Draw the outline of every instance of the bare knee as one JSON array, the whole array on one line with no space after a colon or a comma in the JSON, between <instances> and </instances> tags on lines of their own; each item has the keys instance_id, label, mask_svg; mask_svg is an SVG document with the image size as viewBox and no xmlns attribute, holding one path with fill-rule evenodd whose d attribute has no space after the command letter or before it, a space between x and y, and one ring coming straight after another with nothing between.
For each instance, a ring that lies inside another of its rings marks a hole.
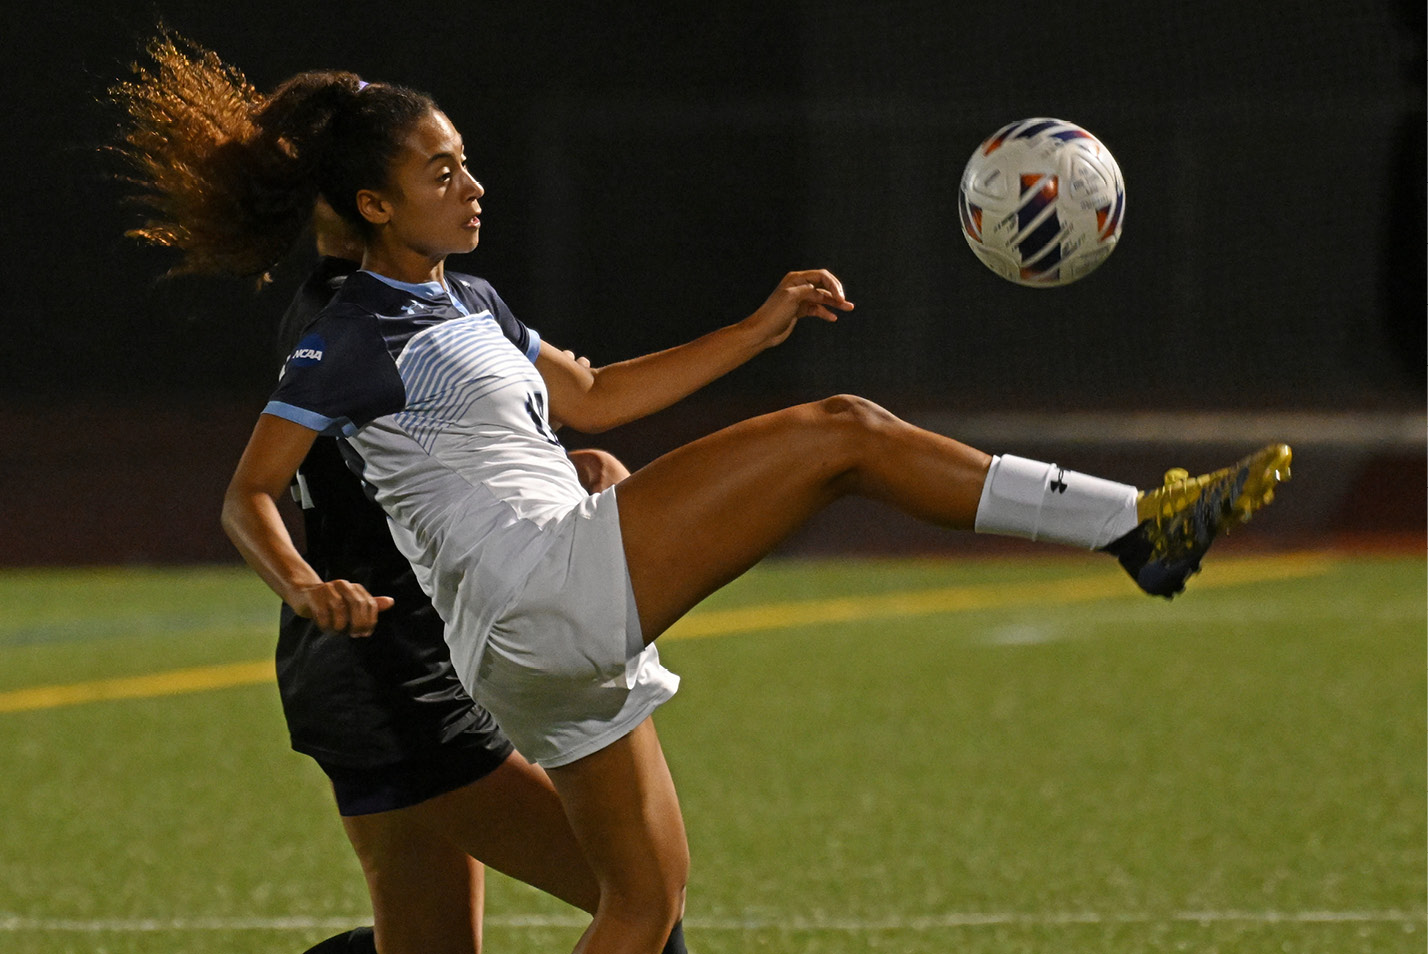
<instances>
[{"instance_id":1,"label":"bare knee","mask_svg":"<svg viewBox=\"0 0 1428 954\"><path fill-rule=\"evenodd\" d=\"M661 944L666 940L675 923L683 918L686 892L684 878L674 881L667 881L663 884L649 884L644 886L616 885L603 885L599 911L605 918L620 922L643 938Z\"/></svg>"},{"instance_id":2,"label":"bare knee","mask_svg":"<svg viewBox=\"0 0 1428 954\"><path fill-rule=\"evenodd\" d=\"M875 403L859 396L839 394L799 408L817 434L822 460L835 473L857 470L872 455L881 454L880 442L903 422Z\"/></svg>"},{"instance_id":3,"label":"bare knee","mask_svg":"<svg viewBox=\"0 0 1428 954\"><path fill-rule=\"evenodd\" d=\"M689 855L686 841L680 837L659 845L647 854L642 865L624 867L607 873L601 884L601 906L638 913L653 926L661 926L665 933L683 914L689 869Z\"/></svg>"},{"instance_id":4,"label":"bare knee","mask_svg":"<svg viewBox=\"0 0 1428 954\"><path fill-rule=\"evenodd\" d=\"M809 405L829 425L860 431L877 431L899 423L899 419L876 403L856 395L838 394Z\"/></svg>"}]
</instances>

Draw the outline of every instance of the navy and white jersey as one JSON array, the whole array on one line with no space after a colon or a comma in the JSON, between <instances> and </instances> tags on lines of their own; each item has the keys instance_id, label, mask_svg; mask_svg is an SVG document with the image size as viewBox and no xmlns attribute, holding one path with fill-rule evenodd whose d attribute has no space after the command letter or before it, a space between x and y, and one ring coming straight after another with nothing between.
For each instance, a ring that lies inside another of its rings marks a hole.
<instances>
[{"instance_id":1,"label":"navy and white jersey","mask_svg":"<svg viewBox=\"0 0 1428 954\"><path fill-rule=\"evenodd\" d=\"M316 758L330 772L334 767L373 768L449 753L457 761L468 748L501 758L511 745L485 710L474 704L455 674L444 638L444 625L406 559L394 545L387 515L366 494L359 479L349 470L334 438L318 437L299 469L304 556L324 580L344 579L361 585L375 595L395 597L395 606L380 614L372 639L355 639L322 631L313 620L298 616L284 605L275 655L281 701L293 748ZM283 365L357 263L324 256L301 285L282 317L276 360Z\"/></svg>"},{"instance_id":2,"label":"navy and white jersey","mask_svg":"<svg viewBox=\"0 0 1428 954\"><path fill-rule=\"evenodd\" d=\"M264 411L326 434L342 437L359 462L361 475L392 522L392 535L446 623L456 671L471 671L491 622L511 603L527 574L545 552L542 528L588 496L547 420L548 394L535 365L540 337L517 320L485 280L448 272L448 290L435 281L412 286L360 271L349 277L288 358L278 387ZM453 629L467 638L453 640Z\"/></svg>"}]
</instances>

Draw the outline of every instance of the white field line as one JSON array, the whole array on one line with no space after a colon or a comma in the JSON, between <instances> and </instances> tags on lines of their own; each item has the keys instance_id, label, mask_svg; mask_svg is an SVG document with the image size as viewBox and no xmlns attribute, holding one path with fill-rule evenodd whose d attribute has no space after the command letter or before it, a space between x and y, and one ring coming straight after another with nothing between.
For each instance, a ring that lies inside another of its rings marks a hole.
<instances>
[{"instance_id":1,"label":"white field line","mask_svg":"<svg viewBox=\"0 0 1428 954\"><path fill-rule=\"evenodd\" d=\"M1428 910L1317 910L1297 911L1209 910L1162 913L1138 912L960 912L867 919L828 917L772 917L767 914L747 917L690 917L685 924L692 931L806 931L856 934L1002 925L1045 926L1070 925L1187 923L1205 925L1225 923L1268 924L1400 924L1410 929L1428 920ZM354 914L348 917L216 917L133 919L80 919L34 918L0 914L0 932L108 933L221 932L256 930L340 930L370 922L370 915ZM585 916L567 915L488 915L484 923L491 928L581 928L589 922Z\"/></svg>"}]
</instances>

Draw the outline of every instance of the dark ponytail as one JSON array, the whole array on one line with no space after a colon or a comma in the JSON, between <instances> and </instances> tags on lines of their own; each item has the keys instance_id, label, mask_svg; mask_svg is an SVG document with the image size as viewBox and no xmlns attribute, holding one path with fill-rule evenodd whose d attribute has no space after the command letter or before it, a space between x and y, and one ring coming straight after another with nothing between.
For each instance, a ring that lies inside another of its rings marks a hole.
<instances>
[{"instance_id":1,"label":"dark ponytail","mask_svg":"<svg viewBox=\"0 0 1428 954\"><path fill-rule=\"evenodd\" d=\"M205 273L265 277L305 233L318 194L361 230L367 227L356 211L355 194L360 189L381 187L410 127L436 105L426 95L388 84L366 85L353 72L309 71L288 79L269 96L257 91L238 70L198 45L163 30L145 49L152 64L135 67L135 78L110 88L111 98L124 112L126 121L114 150L126 160L131 174L120 177L134 189L131 198L148 210L145 223L125 234L150 243L178 249L182 257L168 274Z\"/></svg>"}]
</instances>

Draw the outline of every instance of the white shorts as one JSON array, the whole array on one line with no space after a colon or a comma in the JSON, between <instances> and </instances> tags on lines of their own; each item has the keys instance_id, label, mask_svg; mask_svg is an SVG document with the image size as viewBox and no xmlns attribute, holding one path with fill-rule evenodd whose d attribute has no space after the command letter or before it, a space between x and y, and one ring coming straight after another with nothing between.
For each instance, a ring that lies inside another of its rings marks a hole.
<instances>
[{"instance_id":1,"label":"white shorts","mask_svg":"<svg viewBox=\"0 0 1428 954\"><path fill-rule=\"evenodd\" d=\"M644 646L621 538L614 487L585 500L545 530L556 538L508 609L493 624L477 664L471 694L492 713L524 757L543 766L557 767L594 753L627 734L677 691L679 678L661 665L655 645Z\"/></svg>"}]
</instances>

